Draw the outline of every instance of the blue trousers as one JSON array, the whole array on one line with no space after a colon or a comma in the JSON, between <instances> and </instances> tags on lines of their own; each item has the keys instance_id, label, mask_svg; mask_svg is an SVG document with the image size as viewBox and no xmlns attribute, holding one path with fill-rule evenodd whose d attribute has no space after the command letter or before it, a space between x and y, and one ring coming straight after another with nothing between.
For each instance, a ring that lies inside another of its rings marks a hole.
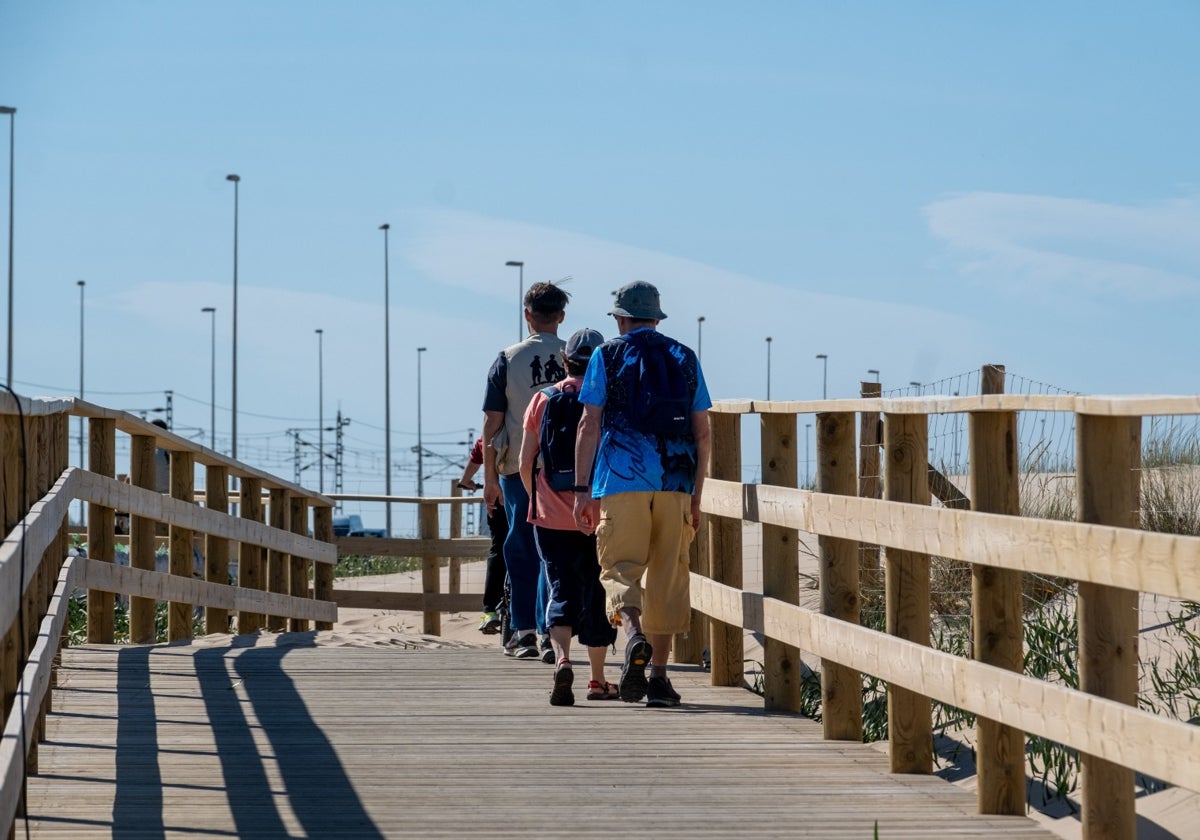
<instances>
[{"instance_id":1,"label":"blue trousers","mask_svg":"<svg viewBox=\"0 0 1200 840\"><path fill-rule=\"evenodd\" d=\"M535 544L533 526L527 521L529 504L529 499L519 474L499 476L509 528L504 544L504 557L511 588L511 625L514 630L536 629L541 636L546 633L545 607L547 599L547 587L542 563Z\"/></svg>"}]
</instances>

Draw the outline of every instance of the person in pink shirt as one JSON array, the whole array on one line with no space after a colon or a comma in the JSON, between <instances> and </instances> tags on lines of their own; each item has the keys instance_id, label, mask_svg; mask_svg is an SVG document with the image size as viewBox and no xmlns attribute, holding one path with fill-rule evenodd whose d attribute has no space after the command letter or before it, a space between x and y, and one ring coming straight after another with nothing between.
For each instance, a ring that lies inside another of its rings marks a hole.
<instances>
[{"instance_id":1,"label":"person in pink shirt","mask_svg":"<svg viewBox=\"0 0 1200 840\"><path fill-rule=\"evenodd\" d=\"M541 429L548 399L546 391L537 392L524 414L519 470L524 486L536 503L530 505L529 521L534 527L535 542L548 583L549 594L546 610L546 624L556 659L550 705L563 706L574 704L570 643L574 634L588 650L590 673L587 700L615 700L619 697L618 687L605 679L604 668L607 648L615 642L617 632L607 618L594 532L584 533L575 523L573 490L554 490L539 465ZM599 332L584 328L572 334L561 352L568 376L551 387L555 390L578 393L591 352L605 341ZM587 475L575 483L587 483Z\"/></svg>"}]
</instances>

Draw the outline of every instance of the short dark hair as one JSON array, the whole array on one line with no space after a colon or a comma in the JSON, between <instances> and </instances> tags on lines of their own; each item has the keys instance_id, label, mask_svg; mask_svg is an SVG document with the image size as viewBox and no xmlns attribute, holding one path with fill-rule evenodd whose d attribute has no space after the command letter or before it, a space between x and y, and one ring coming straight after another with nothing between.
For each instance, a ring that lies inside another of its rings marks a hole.
<instances>
[{"instance_id":1,"label":"short dark hair","mask_svg":"<svg viewBox=\"0 0 1200 840\"><path fill-rule=\"evenodd\" d=\"M585 373L589 363L587 360L577 360L564 358L565 368L568 375L573 376L579 376Z\"/></svg>"},{"instance_id":2,"label":"short dark hair","mask_svg":"<svg viewBox=\"0 0 1200 840\"><path fill-rule=\"evenodd\" d=\"M169 430L168 423L167 425L166 421L160 418L157 418L150 422L151 424L159 427L165 429Z\"/></svg>"},{"instance_id":3,"label":"short dark hair","mask_svg":"<svg viewBox=\"0 0 1200 840\"><path fill-rule=\"evenodd\" d=\"M524 307L537 316L546 317L555 316L564 311L570 296L567 292L552 282L539 282L532 285L526 293L524 299Z\"/></svg>"}]
</instances>

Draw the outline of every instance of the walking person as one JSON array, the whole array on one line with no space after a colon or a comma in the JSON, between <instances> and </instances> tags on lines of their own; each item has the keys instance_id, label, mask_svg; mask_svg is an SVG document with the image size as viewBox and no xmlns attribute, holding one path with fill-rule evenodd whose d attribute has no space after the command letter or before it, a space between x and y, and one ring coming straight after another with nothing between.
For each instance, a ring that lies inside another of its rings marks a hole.
<instances>
[{"instance_id":1,"label":"walking person","mask_svg":"<svg viewBox=\"0 0 1200 840\"><path fill-rule=\"evenodd\" d=\"M479 631L487 636L501 633L500 607L504 594L504 581L507 573L503 556L503 544L508 532L508 522L502 504L487 510L486 519L491 540L486 561L482 613ZM483 439L481 435L473 444L462 476L457 483L459 489L469 492L477 491L481 486L473 480L483 462Z\"/></svg>"},{"instance_id":2,"label":"walking person","mask_svg":"<svg viewBox=\"0 0 1200 840\"><path fill-rule=\"evenodd\" d=\"M699 524L701 493L710 451L710 434L707 413L711 403L697 357L691 349L657 331L657 324L668 316L661 311L659 291L652 284L639 280L619 288L613 310L619 334L592 354L579 395L584 408L577 435L576 476L586 475L595 458L594 479L575 486L574 514L581 531L596 530L600 566L610 620L619 620L627 638L619 691L622 700L657 707L678 706L681 700L666 673L672 635L688 631L690 624L688 548Z\"/></svg>"},{"instance_id":3,"label":"walking person","mask_svg":"<svg viewBox=\"0 0 1200 840\"><path fill-rule=\"evenodd\" d=\"M605 339L598 331L585 328L570 335L562 352L567 378L535 394L524 415L524 433L520 457L520 473L525 488L532 498L529 516L548 586L546 622L556 664L549 704L564 707L574 704L572 664L570 658L571 637L575 635L588 652L590 675L587 696L588 700L612 700L618 697L618 687L608 682L604 671L607 648L615 642L617 631L608 620L594 533L580 530L574 517L575 455L576 434L582 407L577 397L589 358ZM590 466L581 479L586 482L590 474Z\"/></svg>"},{"instance_id":4,"label":"walking person","mask_svg":"<svg viewBox=\"0 0 1200 840\"><path fill-rule=\"evenodd\" d=\"M565 343L557 334L570 295L552 282L539 282L530 287L524 298L524 315L530 334L526 339L501 351L489 371L483 408L484 414L484 500L489 512L502 504L510 526L503 550L509 581L512 637L505 646L505 654L517 658L538 658L538 634L545 634L544 601L544 577L540 575L541 564L534 541L533 527L528 521L529 498L519 475L519 460L524 412L536 392L546 384L540 362L534 370L533 361L539 358L549 358L561 351ZM546 643L546 660L553 662L553 652Z\"/></svg>"}]
</instances>

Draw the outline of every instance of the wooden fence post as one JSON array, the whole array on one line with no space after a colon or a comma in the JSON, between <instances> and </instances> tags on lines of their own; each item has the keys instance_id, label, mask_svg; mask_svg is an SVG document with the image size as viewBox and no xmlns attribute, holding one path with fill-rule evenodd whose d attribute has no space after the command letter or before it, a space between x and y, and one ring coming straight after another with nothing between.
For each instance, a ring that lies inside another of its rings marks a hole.
<instances>
[{"instance_id":1,"label":"wooden fence post","mask_svg":"<svg viewBox=\"0 0 1200 840\"><path fill-rule=\"evenodd\" d=\"M294 597L305 598L311 597L309 586L309 560L299 555L290 555L288 592ZM290 497L290 519L291 531L296 534L307 536L308 529L307 500L304 496L294 495ZM292 632L303 632L309 629L308 619L298 618L288 618L288 629Z\"/></svg>"},{"instance_id":2,"label":"wooden fence post","mask_svg":"<svg viewBox=\"0 0 1200 840\"><path fill-rule=\"evenodd\" d=\"M321 601L329 601L333 599L334 565L326 563L315 563L314 576L314 597ZM333 524L333 509L329 506L314 507L313 516L314 538L319 541L327 543L334 543ZM323 621L316 621L316 627L317 631L333 629L333 622Z\"/></svg>"},{"instance_id":3,"label":"wooden fence post","mask_svg":"<svg viewBox=\"0 0 1200 840\"><path fill-rule=\"evenodd\" d=\"M209 534L205 538L205 577L207 581L223 584L230 584L229 562L230 554L230 540ZM206 467L205 482L205 506L210 510L221 513L229 513L228 477L228 468L220 465L210 465ZM215 607L205 607L205 630L208 634L229 632L230 626L228 609Z\"/></svg>"},{"instance_id":4,"label":"wooden fence post","mask_svg":"<svg viewBox=\"0 0 1200 840\"><path fill-rule=\"evenodd\" d=\"M450 557L449 564L448 591L458 595L461 591L461 577L462 557ZM450 507L449 537L454 538L460 538L462 534L463 505L454 502ZM455 478L451 483L450 495L454 498L462 497L462 489L458 486L458 482Z\"/></svg>"},{"instance_id":5,"label":"wooden fence post","mask_svg":"<svg viewBox=\"0 0 1200 840\"><path fill-rule=\"evenodd\" d=\"M268 591L286 595L289 590L288 577L289 567L288 554L277 550L268 549L267 586ZM269 517L270 526L280 530L289 530L289 515L288 492L282 488L270 488ZM284 616L267 615L267 628L273 632L284 632L288 621Z\"/></svg>"},{"instance_id":6,"label":"wooden fence post","mask_svg":"<svg viewBox=\"0 0 1200 840\"><path fill-rule=\"evenodd\" d=\"M860 430L859 449L858 494L861 498L882 499L882 474L880 452L882 441L882 427L879 412L863 411L859 419ZM859 543L858 554L861 586L871 590L879 590L883 582L880 545ZM862 398L880 398L882 393L881 383L861 381L860 394Z\"/></svg>"},{"instance_id":7,"label":"wooden fence post","mask_svg":"<svg viewBox=\"0 0 1200 840\"><path fill-rule=\"evenodd\" d=\"M819 540L821 609L824 615L855 624L860 622L859 547L855 541L821 536ZM817 415L817 489L819 493L853 496L859 492L856 481L854 413L822 413ZM862 679L860 672L829 660L822 660L822 725L825 739L861 742L863 733ZM878 446L871 446L875 451L878 462Z\"/></svg>"},{"instance_id":8,"label":"wooden fence post","mask_svg":"<svg viewBox=\"0 0 1200 840\"><path fill-rule=\"evenodd\" d=\"M1023 672L1022 572L972 564L972 610L974 658L987 664L1019 673ZM970 493L973 511L1020 516L1017 412L999 412L973 412L969 415ZM980 813L1023 815L1026 807L1025 786L1024 732L979 716L977 720L977 800ZM984 365L981 374L981 394L1004 394L1004 366Z\"/></svg>"},{"instance_id":9,"label":"wooden fence post","mask_svg":"<svg viewBox=\"0 0 1200 840\"><path fill-rule=\"evenodd\" d=\"M1140 525L1140 458L1142 418L1076 415L1078 522L1137 529ZM1138 592L1080 581L1078 598L1080 690L1133 706L1137 706L1138 667ZM1082 835L1090 839L1133 838L1136 834L1134 770L1081 752L1082 802Z\"/></svg>"},{"instance_id":10,"label":"wooden fence post","mask_svg":"<svg viewBox=\"0 0 1200 840\"><path fill-rule=\"evenodd\" d=\"M115 419L92 418L87 421L89 440L88 467L90 472L112 478L116 475ZM88 507L87 552L90 559L113 564L115 560L115 510L92 502ZM87 640L91 643L110 644L114 643L114 594L99 590L87 590Z\"/></svg>"},{"instance_id":11,"label":"wooden fence post","mask_svg":"<svg viewBox=\"0 0 1200 840\"><path fill-rule=\"evenodd\" d=\"M28 498L23 498L21 477L23 441L21 420L14 414L0 415L0 470L4 471L0 479L0 525L5 536L12 531L23 516L22 507L32 501ZM13 706L21 672L20 648L21 644L19 623L15 621L11 627L0 627L0 709L3 713L2 720L7 720ZM0 399L6 399L5 395L0 395Z\"/></svg>"},{"instance_id":12,"label":"wooden fence post","mask_svg":"<svg viewBox=\"0 0 1200 840\"><path fill-rule=\"evenodd\" d=\"M793 605L799 605L798 530L765 523L762 528L763 595ZM761 413L760 417L762 484L794 488L798 487L798 463L796 445L798 419L795 414ZM764 641L764 708L771 710L799 712L801 694L800 653L797 647L767 637Z\"/></svg>"},{"instance_id":13,"label":"wooden fence post","mask_svg":"<svg viewBox=\"0 0 1200 840\"><path fill-rule=\"evenodd\" d=\"M419 503L419 535L422 540L432 541L437 539L439 534L438 507L437 502L423 501ZM440 589L440 557L427 553L422 559L422 573L423 593L428 594L437 594ZM441 627L441 610L426 608L423 614L423 632L432 635L440 635Z\"/></svg>"},{"instance_id":14,"label":"wooden fence post","mask_svg":"<svg viewBox=\"0 0 1200 840\"><path fill-rule=\"evenodd\" d=\"M742 520L726 517L708 516L709 567L714 581L739 589L743 586ZM744 628L710 619L710 638L711 684L717 686L742 686L744 679ZM712 436L709 474L712 478L736 482L741 482L741 415L709 412Z\"/></svg>"},{"instance_id":15,"label":"wooden fence post","mask_svg":"<svg viewBox=\"0 0 1200 840\"><path fill-rule=\"evenodd\" d=\"M194 530L172 523L169 527L169 572L174 576L190 579L194 578L196 571L194 555ZM192 502L194 498L194 479L195 469L194 454L190 451L173 451L170 456L170 496L177 500ZM193 623L194 605L187 603L171 601L168 607L168 641L184 640L193 638Z\"/></svg>"},{"instance_id":16,"label":"wooden fence post","mask_svg":"<svg viewBox=\"0 0 1200 840\"><path fill-rule=\"evenodd\" d=\"M244 543L238 543L238 585L244 589L266 590L266 578L264 560L264 549L259 545ZM263 507L263 480L254 476L241 479L238 509L241 517L253 522L264 523L265 513ZM266 618L265 614L250 612L240 612L238 616L238 634L258 633L264 628Z\"/></svg>"},{"instance_id":17,"label":"wooden fence post","mask_svg":"<svg viewBox=\"0 0 1200 840\"><path fill-rule=\"evenodd\" d=\"M130 527L130 567L153 572L156 568L156 521L152 518L132 515ZM147 490L157 490L155 450L155 438L151 435L131 435L130 476L133 485ZM152 597L130 596L130 641L135 644L151 644L155 643L156 602Z\"/></svg>"},{"instance_id":18,"label":"wooden fence post","mask_svg":"<svg viewBox=\"0 0 1200 840\"><path fill-rule=\"evenodd\" d=\"M928 647L930 640L930 599L929 556L925 554L889 548L886 554L885 582L886 594L886 630L890 634ZM928 432L926 415L888 414L884 420L884 491L886 500L926 506L931 503L927 466ZM888 694L889 757L891 773L932 773L932 724L930 699L890 684Z\"/></svg>"}]
</instances>

